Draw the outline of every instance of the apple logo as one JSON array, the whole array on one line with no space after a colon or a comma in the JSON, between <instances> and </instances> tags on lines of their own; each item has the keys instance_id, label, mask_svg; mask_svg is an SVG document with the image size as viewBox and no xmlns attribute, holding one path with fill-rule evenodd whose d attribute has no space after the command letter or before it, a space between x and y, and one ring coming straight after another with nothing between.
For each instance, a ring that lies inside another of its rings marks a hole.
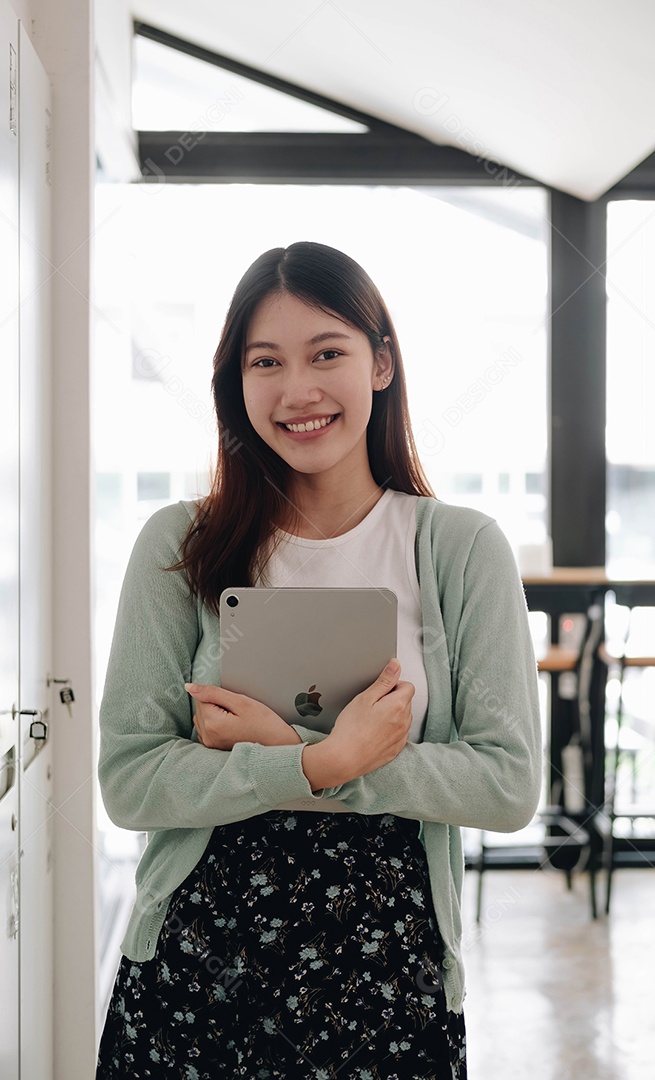
<instances>
[{"instance_id":1,"label":"apple logo","mask_svg":"<svg viewBox=\"0 0 655 1080\"><path fill-rule=\"evenodd\" d=\"M296 697L294 703L298 714L302 717L317 717L323 710L319 703L319 699L322 695L316 691L316 684L312 684L309 688L308 692L299 693Z\"/></svg>"}]
</instances>

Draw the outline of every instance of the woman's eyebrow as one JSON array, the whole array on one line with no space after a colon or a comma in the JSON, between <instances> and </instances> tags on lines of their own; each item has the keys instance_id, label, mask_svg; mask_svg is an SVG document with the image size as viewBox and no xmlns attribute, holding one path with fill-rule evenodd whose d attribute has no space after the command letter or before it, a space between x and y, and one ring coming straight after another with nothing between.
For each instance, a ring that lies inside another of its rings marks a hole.
<instances>
[{"instance_id":1,"label":"woman's eyebrow","mask_svg":"<svg viewBox=\"0 0 655 1080\"><path fill-rule=\"evenodd\" d=\"M311 345L317 344L326 340L335 339L350 339L351 335L343 332L333 331L328 331L316 335L309 340L306 344Z\"/></svg>"},{"instance_id":2,"label":"woman's eyebrow","mask_svg":"<svg viewBox=\"0 0 655 1080\"><path fill-rule=\"evenodd\" d=\"M257 348L262 348L274 350L278 350L280 346L274 343L265 341L256 341L246 346L245 351L246 353L251 350Z\"/></svg>"},{"instance_id":3,"label":"woman's eyebrow","mask_svg":"<svg viewBox=\"0 0 655 1080\"><path fill-rule=\"evenodd\" d=\"M314 336L305 343L308 345L314 345L326 340L335 339L350 339L351 335L342 332L334 331L325 331ZM268 341L255 341L246 346L245 351L246 353L251 350L257 348L262 348L274 350L280 350L281 346Z\"/></svg>"}]
</instances>

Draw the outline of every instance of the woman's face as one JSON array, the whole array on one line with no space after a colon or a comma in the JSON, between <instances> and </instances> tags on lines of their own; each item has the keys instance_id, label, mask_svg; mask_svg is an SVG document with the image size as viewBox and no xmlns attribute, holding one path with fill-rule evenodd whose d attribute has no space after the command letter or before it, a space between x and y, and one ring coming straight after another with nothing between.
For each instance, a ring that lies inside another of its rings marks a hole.
<instances>
[{"instance_id":1,"label":"woman's face","mask_svg":"<svg viewBox=\"0 0 655 1080\"><path fill-rule=\"evenodd\" d=\"M391 374L391 357L388 348L376 364L368 337L342 320L285 293L275 293L264 299L256 309L247 331L243 373L243 391L246 410L254 429L273 451L299 473L316 474L346 467L350 478L353 468L367 467L366 430L371 411L373 391L382 388L384 376Z\"/></svg>"}]
</instances>

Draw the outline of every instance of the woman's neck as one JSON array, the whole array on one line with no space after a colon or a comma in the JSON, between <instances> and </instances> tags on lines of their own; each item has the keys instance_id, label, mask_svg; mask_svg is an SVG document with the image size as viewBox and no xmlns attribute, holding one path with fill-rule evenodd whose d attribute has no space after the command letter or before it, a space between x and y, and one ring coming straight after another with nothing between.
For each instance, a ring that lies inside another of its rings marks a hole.
<instances>
[{"instance_id":1,"label":"woman's neck","mask_svg":"<svg viewBox=\"0 0 655 1080\"><path fill-rule=\"evenodd\" d=\"M323 477L298 477L289 498L297 512L296 522L281 526L287 531L306 539L325 539L337 537L355 528L370 512L385 492L380 488L370 474L354 487L351 483L345 490L342 484L332 485Z\"/></svg>"}]
</instances>

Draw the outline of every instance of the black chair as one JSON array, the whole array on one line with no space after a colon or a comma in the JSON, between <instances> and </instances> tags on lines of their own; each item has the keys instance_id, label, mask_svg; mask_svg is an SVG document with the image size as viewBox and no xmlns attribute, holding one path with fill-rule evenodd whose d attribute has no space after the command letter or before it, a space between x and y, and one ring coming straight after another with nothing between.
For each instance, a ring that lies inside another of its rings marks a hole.
<instances>
[{"instance_id":1,"label":"black chair","mask_svg":"<svg viewBox=\"0 0 655 1080\"><path fill-rule=\"evenodd\" d=\"M655 867L655 829L649 837L635 835L635 823L641 820L655 822L655 806L625 810L616 810L617 780L621 755L627 750L631 753L636 747L627 746L621 737L625 730L624 678L627 670L655 668L655 643L649 654L635 654L630 651L630 639L635 608L654 605L655 593L651 587L635 584L615 585L613 589L617 605L628 608L622 647L615 655L603 644L598 655L609 671L615 671L619 681L619 692L616 719L616 738L608 756L612 763L608 778L604 812L599 821L604 837L603 861L606 871L606 914L610 911L613 871L620 866L638 866ZM616 822L629 822L629 835L617 835ZM633 804L636 796L636 752L633 756Z\"/></svg>"},{"instance_id":2,"label":"black chair","mask_svg":"<svg viewBox=\"0 0 655 1080\"><path fill-rule=\"evenodd\" d=\"M524 844L514 843L488 844L486 831L481 831L479 851L469 859L469 867L478 871L478 883L476 919L481 920L483 892L483 876L486 870L542 869L548 866L563 871L568 889L572 888L573 873L587 869L589 875L591 917L597 918L596 879L599 857L599 844L595 826L597 808L592 796L595 779L594 734L591 721L591 694L599 692L596 685L598 671L597 654L603 635L603 607L595 603L588 610L581 644L578 650L552 645L538 664L539 671L560 677L563 672L569 673L575 683L575 691L571 699L571 737L568 745L579 762L580 783L576 792L575 808L566 804L572 790L571 784L566 784L563 770L559 783L552 785L550 795L553 804L540 809L532 822L544 829L544 836L537 842Z\"/></svg>"}]
</instances>

